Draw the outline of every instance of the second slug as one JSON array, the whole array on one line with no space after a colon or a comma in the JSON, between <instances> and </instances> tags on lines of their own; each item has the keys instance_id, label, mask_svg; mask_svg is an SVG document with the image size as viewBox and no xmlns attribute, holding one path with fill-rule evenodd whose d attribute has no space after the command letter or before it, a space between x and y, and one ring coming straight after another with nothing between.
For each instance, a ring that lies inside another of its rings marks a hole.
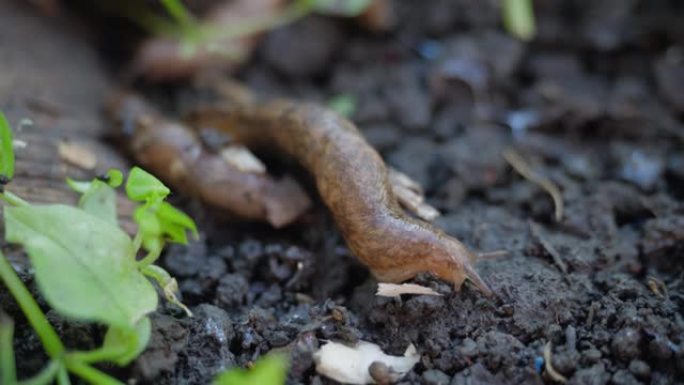
<instances>
[{"instance_id":1,"label":"second slug","mask_svg":"<svg viewBox=\"0 0 684 385\"><path fill-rule=\"evenodd\" d=\"M401 282L425 271L454 284L458 290L467 278L485 294L490 295L492 291L472 267L477 257L459 241L430 224L408 215L402 210L392 189L388 170L380 156L365 140L354 125L334 112L316 105L289 101L276 101L229 107L210 107L197 110L189 116L188 122L195 127L218 130L228 135L232 142L241 143L250 148L265 148L278 150L296 159L314 177L320 196L331 212L349 248L371 271L380 282Z\"/></svg>"}]
</instances>

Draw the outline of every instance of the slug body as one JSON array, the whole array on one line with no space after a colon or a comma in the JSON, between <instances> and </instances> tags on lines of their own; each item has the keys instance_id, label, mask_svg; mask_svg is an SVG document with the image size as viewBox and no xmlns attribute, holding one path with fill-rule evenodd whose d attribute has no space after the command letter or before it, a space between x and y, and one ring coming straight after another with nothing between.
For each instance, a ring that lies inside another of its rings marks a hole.
<instances>
[{"instance_id":1,"label":"slug body","mask_svg":"<svg viewBox=\"0 0 684 385\"><path fill-rule=\"evenodd\" d=\"M407 215L400 206L392 192L386 166L378 153L367 143L354 125L334 112L312 104L286 101L275 101L267 103L225 108L212 107L197 110L188 117L188 124L205 129L215 129L227 134L231 140L251 148L274 148L298 160L313 176L322 199L331 212L351 251L368 267L378 280L386 282L401 282L423 272L427 272L452 283L459 289L467 278L486 295L492 292L471 266L476 258L462 243L426 222Z\"/></svg>"},{"instance_id":2,"label":"slug body","mask_svg":"<svg viewBox=\"0 0 684 385\"><path fill-rule=\"evenodd\" d=\"M180 123L166 119L141 97L126 92L113 96L108 105L108 112L126 138L133 154L141 165L149 169L175 188L189 194L194 195L213 206L224 209L244 219L268 222L275 227L282 227L294 221L310 208L311 202L305 191L293 178L286 176L277 179L269 175L263 170L246 169L226 161L226 157L205 147L194 131Z\"/></svg>"}]
</instances>

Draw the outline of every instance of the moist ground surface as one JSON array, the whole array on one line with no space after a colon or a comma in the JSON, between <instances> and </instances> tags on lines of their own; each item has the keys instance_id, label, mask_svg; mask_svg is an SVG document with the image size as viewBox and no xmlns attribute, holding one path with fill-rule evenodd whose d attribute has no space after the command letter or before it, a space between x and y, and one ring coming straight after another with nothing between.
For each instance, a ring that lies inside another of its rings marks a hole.
<instances>
[{"instance_id":1,"label":"moist ground surface","mask_svg":"<svg viewBox=\"0 0 684 385\"><path fill-rule=\"evenodd\" d=\"M444 294L440 297L417 296L394 299L374 297L375 282L349 252L324 207L319 205L301 223L279 231L260 225L225 222L210 210L191 202L184 208L199 220L203 238L187 247L171 247L160 263L178 278L184 302L192 307L196 317L186 318L172 306L162 306L153 316L153 337L145 353L129 368L108 370L137 384L207 384L215 372L237 364L244 366L272 349L288 348L293 355L288 384L333 384L313 371L312 351L325 339L352 343L360 339L376 342L388 353L401 354L410 342L416 345L422 359L400 383L437 385L554 383L544 372L543 348L550 342L552 366L572 384L684 384L684 207L684 5L674 1L547 1L538 3L538 39L526 45L501 30L498 1L397 1L398 26L388 35L372 35L345 21L313 17L270 33L238 77L261 94L326 102L343 94L357 102L352 118L387 161L425 186L429 202L445 213L436 223L477 251L507 250L508 255L480 263L477 268L498 296L492 300L467 287L461 293L427 276L416 280ZM24 5L4 1L0 6L0 107L15 121L28 116L36 122L30 137L104 141L108 131L99 109L118 72L93 32L67 14L49 20ZM0 306L17 320L17 360L22 377L37 371L44 359L39 343L4 290L0 292ZM535 173L546 176L560 188L564 204L562 220L554 220L554 203L546 191L515 173L502 154L517 151ZM100 328L66 321L49 313L69 347L91 348L103 337ZM166 104L182 108L188 92L181 85L167 91ZM30 184L33 168L53 161L31 157L22 167ZM55 166L35 173L60 179L67 170ZM27 282L31 282L26 265L16 256L15 263Z\"/></svg>"}]
</instances>

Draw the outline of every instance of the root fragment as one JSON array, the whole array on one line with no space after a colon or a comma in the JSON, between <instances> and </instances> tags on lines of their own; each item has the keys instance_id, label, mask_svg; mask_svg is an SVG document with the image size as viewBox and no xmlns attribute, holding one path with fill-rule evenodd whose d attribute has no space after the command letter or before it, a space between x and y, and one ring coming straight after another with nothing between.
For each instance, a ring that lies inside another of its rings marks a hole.
<instances>
[{"instance_id":1,"label":"root fragment","mask_svg":"<svg viewBox=\"0 0 684 385\"><path fill-rule=\"evenodd\" d=\"M544 355L545 367L546 372L552 380L558 382L563 383L567 383L567 378L561 374L556 371L553 367L551 362L552 346L550 341L545 345L543 355Z\"/></svg>"},{"instance_id":2,"label":"root fragment","mask_svg":"<svg viewBox=\"0 0 684 385\"><path fill-rule=\"evenodd\" d=\"M555 219L558 223L562 220L564 207L563 204L562 195L557 185L548 178L534 171L526 161L518 152L511 148L509 148L504 151L503 155L507 162L512 166L514 170L530 182L538 185L546 191L551 197L554 203L555 211Z\"/></svg>"},{"instance_id":3,"label":"root fragment","mask_svg":"<svg viewBox=\"0 0 684 385\"><path fill-rule=\"evenodd\" d=\"M546 251L551 256L553 261L561 271L565 274L567 274L567 266L560 256L560 254L554 246L543 236L541 228L538 224L532 221L529 221L529 226L533 236L539 241L542 246Z\"/></svg>"}]
</instances>

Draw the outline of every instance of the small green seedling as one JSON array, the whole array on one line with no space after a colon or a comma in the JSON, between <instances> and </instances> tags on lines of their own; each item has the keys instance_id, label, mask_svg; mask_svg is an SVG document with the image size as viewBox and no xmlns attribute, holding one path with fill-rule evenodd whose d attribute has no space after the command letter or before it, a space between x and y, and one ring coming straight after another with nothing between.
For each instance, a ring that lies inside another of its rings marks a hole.
<instances>
[{"instance_id":1,"label":"small green seedling","mask_svg":"<svg viewBox=\"0 0 684 385\"><path fill-rule=\"evenodd\" d=\"M220 374L214 379L212 385L283 385L286 379L289 364L289 360L286 355L277 353L272 353L260 358L251 369L247 370L236 368L231 369Z\"/></svg>"},{"instance_id":2,"label":"small green seedling","mask_svg":"<svg viewBox=\"0 0 684 385\"><path fill-rule=\"evenodd\" d=\"M50 360L42 371L29 380L17 381L12 346L13 322L0 314L0 379L3 385L56 383L63 385L70 384L69 372L92 384L113 385L122 383L92 366L103 361L126 366L143 351L150 337L151 325L148 315L157 308L158 295L150 279L158 283L166 298L190 313L176 298L177 284L168 272L153 264L159 256L166 242L187 243L187 231L197 236L197 229L191 218L164 201L171 191L150 174L138 168L133 168L126 182L126 191L130 199L140 203L133 216L140 229L133 240L118 224L115 188L123 184L123 174L117 170L110 170L106 175L89 182L66 181L81 197L77 207L62 204L32 205L5 189L0 192L0 199L7 203L4 208L5 237L8 242L23 245L31 262L38 287L49 305L59 313L71 319L100 323L108 328L102 346L90 351L68 351L40 308L5 257L0 252L0 279L12 294L41 341ZM10 182L14 172L14 158L10 127L0 112L0 174L4 186ZM143 247L147 254L139 261L136 256Z\"/></svg>"},{"instance_id":3,"label":"small green seedling","mask_svg":"<svg viewBox=\"0 0 684 385\"><path fill-rule=\"evenodd\" d=\"M221 53L229 57L240 58L241 52L235 52L228 50L223 42L267 31L293 22L312 13L348 17L353 17L362 13L370 4L372 0L294 0L281 11L274 14L253 17L237 22L221 25L201 22L188 11L181 0L159 0L170 18L159 17L142 6L136 6L134 13L129 9L119 11L155 35L173 38L181 43L180 47L181 53L187 56L191 56L199 50L203 48L210 52Z\"/></svg>"},{"instance_id":4,"label":"small green seedling","mask_svg":"<svg viewBox=\"0 0 684 385\"><path fill-rule=\"evenodd\" d=\"M351 118L354 114L357 108L357 100L352 94L343 93L335 96L331 98L328 102L328 107L335 111L345 118Z\"/></svg>"},{"instance_id":5,"label":"small green seedling","mask_svg":"<svg viewBox=\"0 0 684 385\"><path fill-rule=\"evenodd\" d=\"M14 170L14 156L12 134L9 124L4 114L0 111L0 186L1 186L7 183L13 178Z\"/></svg>"},{"instance_id":6,"label":"small green seedling","mask_svg":"<svg viewBox=\"0 0 684 385\"><path fill-rule=\"evenodd\" d=\"M502 0L501 7L502 16L504 25L508 32L519 39L525 41L529 41L533 39L535 35L536 26L532 0Z\"/></svg>"}]
</instances>

